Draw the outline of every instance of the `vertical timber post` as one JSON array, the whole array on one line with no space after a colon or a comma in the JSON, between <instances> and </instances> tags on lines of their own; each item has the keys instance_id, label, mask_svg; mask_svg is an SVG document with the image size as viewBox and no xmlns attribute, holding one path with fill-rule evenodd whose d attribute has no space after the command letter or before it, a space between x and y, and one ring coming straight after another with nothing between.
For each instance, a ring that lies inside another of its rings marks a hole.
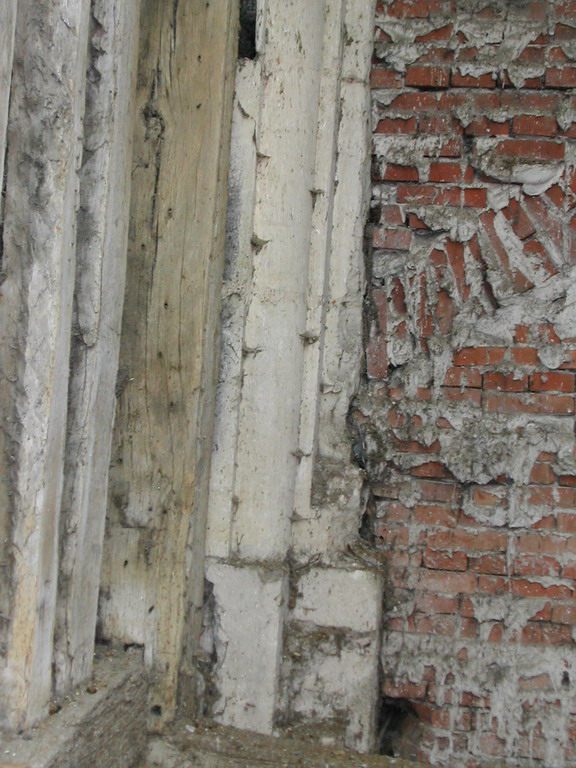
<instances>
[{"instance_id":1,"label":"vertical timber post","mask_svg":"<svg viewBox=\"0 0 576 768\"><path fill-rule=\"evenodd\" d=\"M107 491L125 277L130 197L134 97L136 74L140 0L92 0L82 167L80 173L80 210L78 218L77 261L70 374L68 421L61 527L61 553L55 651L55 679L57 691L61 693L78 685L91 675L107 497Z\"/></svg>"},{"instance_id":2,"label":"vertical timber post","mask_svg":"<svg viewBox=\"0 0 576 768\"><path fill-rule=\"evenodd\" d=\"M237 0L178 0L172 3L144 1L142 6L140 55L137 90L132 203L127 278L118 382L117 416L110 481L109 523L105 542L100 609L101 629L104 638L145 645L145 659L155 674L151 704L154 725L161 728L174 714L183 643L193 642L199 628L185 624L190 611L193 626L200 619L189 604L199 604L203 589L205 523L216 375L219 298L223 266L226 190L238 9Z\"/></svg>"},{"instance_id":3,"label":"vertical timber post","mask_svg":"<svg viewBox=\"0 0 576 768\"><path fill-rule=\"evenodd\" d=\"M67 409L68 375L75 260L76 220L84 96L89 0L45 0L18 0L8 135L7 180L3 236L3 283L1 289L0 318L3 340L0 350L0 411L3 432L0 459L0 503L10 516L9 548L10 605L0 681L0 723L17 728L28 726L47 713L52 683L52 654L58 568L58 536Z\"/></svg>"},{"instance_id":4,"label":"vertical timber post","mask_svg":"<svg viewBox=\"0 0 576 768\"><path fill-rule=\"evenodd\" d=\"M2 233L4 213L4 180L6 145L6 135L8 119L10 89L11 85L17 0L8 0L0 9L0 270L2 262ZM9 547L7 546L10 535L10 511L7 503L0 503L0 649L4 648L10 607L9 592ZM0 451L4 452L4 432L0 429ZM4 489L0 486L1 501L5 502Z\"/></svg>"}]
</instances>

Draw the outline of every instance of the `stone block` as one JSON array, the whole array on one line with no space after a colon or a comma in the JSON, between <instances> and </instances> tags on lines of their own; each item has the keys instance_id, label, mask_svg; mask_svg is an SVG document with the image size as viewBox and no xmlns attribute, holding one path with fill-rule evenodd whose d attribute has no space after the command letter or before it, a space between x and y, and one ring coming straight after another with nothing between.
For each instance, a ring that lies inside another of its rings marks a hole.
<instances>
[{"instance_id":1,"label":"stone block","mask_svg":"<svg viewBox=\"0 0 576 768\"><path fill-rule=\"evenodd\" d=\"M279 671L282 646L282 632L287 596L287 573L283 568L264 565L234 565L208 560L206 577L212 588L210 636L203 635L204 648L217 658L211 672L215 695L212 714L219 723L262 733L271 733L277 704Z\"/></svg>"}]
</instances>

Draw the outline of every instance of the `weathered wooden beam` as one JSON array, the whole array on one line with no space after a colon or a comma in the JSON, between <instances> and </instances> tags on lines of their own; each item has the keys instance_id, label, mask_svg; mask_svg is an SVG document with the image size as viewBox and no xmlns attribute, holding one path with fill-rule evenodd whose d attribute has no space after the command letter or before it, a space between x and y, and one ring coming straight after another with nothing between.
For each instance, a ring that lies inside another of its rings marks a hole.
<instances>
[{"instance_id":1,"label":"weathered wooden beam","mask_svg":"<svg viewBox=\"0 0 576 768\"><path fill-rule=\"evenodd\" d=\"M3 667L0 677L0 723L18 728L33 723L47 712L51 690L53 635L58 567L58 533L67 409L68 374L75 256L75 236L84 95L89 0L19 0L17 18L8 133L7 188L5 204L3 269L5 278L1 288L0 323L4 340L0 348L0 411L4 448L0 454L0 506L11 515L10 550L11 601Z\"/></svg>"},{"instance_id":2,"label":"weathered wooden beam","mask_svg":"<svg viewBox=\"0 0 576 768\"><path fill-rule=\"evenodd\" d=\"M61 524L61 555L55 648L55 674L57 691L62 692L74 687L91 675L107 498L107 493L125 277L130 197L133 122L140 0L92 0L82 167L80 173L80 205L78 221L77 260L64 485Z\"/></svg>"},{"instance_id":3,"label":"weathered wooden beam","mask_svg":"<svg viewBox=\"0 0 576 768\"><path fill-rule=\"evenodd\" d=\"M190 646L197 634L198 615L189 605L201 603L208 473L211 445L216 369L219 296L223 265L226 189L238 7L237 0L182 0L171 4L147 1L142 5L129 255L118 386L119 393L110 489L110 507L102 576L101 627L104 637L145 645L145 658L156 674L151 707L158 726L173 717L183 642ZM189 610L193 626L185 626Z\"/></svg>"},{"instance_id":4,"label":"weathered wooden beam","mask_svg":"<svg viewBox=\"0 0 576 768\"><path fill-rule=\"evenodd\" d=\"M2 229L4 202L4 165L6 150L6 133L8 118L10 87L12 76L12 69L17 0L6 0L0 8L0 266L2 261ZM8 570L9 549L7 545L10 533L10 511L7 505L2 503L0 507L0 648L4 645L7 629L7 622L9 611L9 587ZM0 452L3 448L3 436L0 430Z\"/></svg>"},{"instance_id":5,"label":"weathered wooden beam","mask_svg":"<svg viewBox=\"0 0 576 768\"><path fill-rule=\"evenodd\" d=\"M3 185L4 171L4 163L6 147L5 142L8 117L9 99L12 70L15 26L16 20L17 0L4 0L0 9L0 184ZM0 223L2 219L3 201L0 201Z\"/></svg>"}]
</instances>

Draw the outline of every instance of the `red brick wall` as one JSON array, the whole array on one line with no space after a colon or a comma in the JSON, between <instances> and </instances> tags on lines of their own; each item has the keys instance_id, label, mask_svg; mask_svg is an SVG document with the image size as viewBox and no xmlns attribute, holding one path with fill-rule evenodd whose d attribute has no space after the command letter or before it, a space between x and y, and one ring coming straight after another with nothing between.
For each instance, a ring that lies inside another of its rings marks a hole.
<instances>
[{"instance_id":1,"label":"red brick wall","mask_svg":"<svg viewBox=\"0 0 576 768\"><path fill-rule=\"evenodd\" d=\"M366 305L366 379L353 413L372 498L368 507L377 547L387 553L389 583L383 656L383 694L388 705L401 698L417 714L421 727L397 749L437 765L477 768L497 764L567 768L576 767L576 462L574 444L576 345L576 94L576 0L527 1L378 0L373 73L374 150L371 238Z\"/></svg>"}]
</instances>

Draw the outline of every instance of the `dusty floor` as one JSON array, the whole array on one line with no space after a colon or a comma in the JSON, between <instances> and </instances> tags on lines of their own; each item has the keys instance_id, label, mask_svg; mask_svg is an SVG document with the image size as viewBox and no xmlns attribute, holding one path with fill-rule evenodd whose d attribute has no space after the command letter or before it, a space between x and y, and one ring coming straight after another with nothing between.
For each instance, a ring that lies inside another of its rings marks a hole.
<instances>
[{"instance_id":1,"label":"dusty floor","mask_svg":"<svg viewBox=\"0 0 576 768\"><path fill-rule=\"evenodd\" d=\"M179 721L167 737L150 739L147 760L136 768L378 768L425 768L418 764L394 758L370 755L361 755L330 747L323 747L303 739L272 738L204 722L192 724L186 721Z\"/></svg>"}]
</instances>

